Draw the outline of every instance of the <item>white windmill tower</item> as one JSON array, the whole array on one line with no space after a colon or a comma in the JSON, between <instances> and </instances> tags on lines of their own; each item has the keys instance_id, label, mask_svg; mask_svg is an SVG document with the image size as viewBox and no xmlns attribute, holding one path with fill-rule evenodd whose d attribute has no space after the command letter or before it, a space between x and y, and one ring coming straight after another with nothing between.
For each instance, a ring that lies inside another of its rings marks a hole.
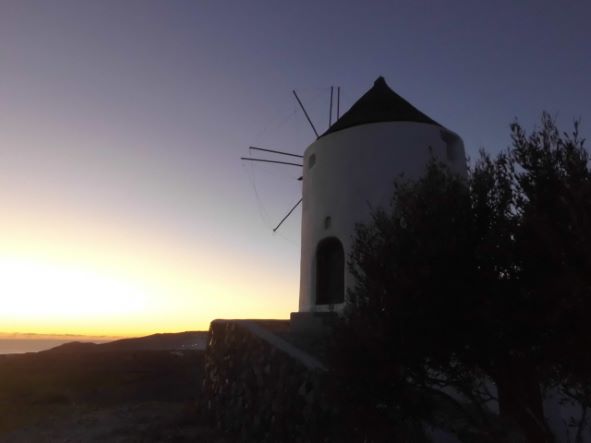
<instances>
[{"instance_id":1,"label":"white windmill tower","mask_svg":"<svg viewBox=\"0 0 591 443\"><path fill-rule=\"evenodd\" d=\"M394 180L401 175L410 179L416 179L422 175L428 162L434 158L447 164L451 171L464 175L466 171L466 161L463 143L460 137L421 112L389 88L384 79L379 77L368 91L324 133L306 149L303 160L303 176L299 313L292 313L292 321L302 322L311 313L334 311L340 312L345 305L347 288L352 286L352 276L348 273L346 262L351 249L355 225L369 221L371 209L387 205L392 194Z\"/></svg>"}]
</instances>

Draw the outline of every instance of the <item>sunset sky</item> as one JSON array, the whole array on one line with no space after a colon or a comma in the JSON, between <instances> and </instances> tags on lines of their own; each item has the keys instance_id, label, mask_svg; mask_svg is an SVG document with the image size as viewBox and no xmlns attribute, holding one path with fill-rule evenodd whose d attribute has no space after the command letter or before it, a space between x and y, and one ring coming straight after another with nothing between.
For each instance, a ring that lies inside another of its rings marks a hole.
<instances>
[{"instance_id":1,"label":"sunset sky","mask_svg":"<svg viewBox=\"0 0 591 443\"><path fill-rule=\"evenodd\" d=\"M516 118L529 130L545 109L558 118L559 125L569 129L574 118L582 118L582 133L589 136L591 124L591 2L524 1L466 2L450 1L264 1L0 0L0 332L57 334L130 335L205 329L213 318L286 318L297 309L299 277L299 211L274 235L271 229L300 197L299 168L241 163L251 144L301 154L315 138L290 91L296 89L320 130L328 126L329 86L342 86L342 110L347 109L382 74L393 89L434 119L460 134L472 159L482 146L493 153L509 145L508 125Z\"/></svg>"}]
</instances>

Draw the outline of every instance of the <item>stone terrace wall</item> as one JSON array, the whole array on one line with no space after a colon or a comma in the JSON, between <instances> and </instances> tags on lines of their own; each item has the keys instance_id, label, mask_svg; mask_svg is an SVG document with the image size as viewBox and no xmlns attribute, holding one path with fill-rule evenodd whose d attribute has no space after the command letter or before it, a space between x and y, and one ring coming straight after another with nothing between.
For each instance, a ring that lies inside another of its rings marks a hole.
<instances>
[{"instance_id":1,"label":"stone terrace wall","mask_svg":"<svg viewBox=\"0 0 591 443\"><path fill-rule=\"evenodd\" d=\"M311 441L325 422L324 418L329 409L322 393L323 379L327 372L323 364L279 336L278 331L287 327L288 321L277 321L215 320L210 327L205 362L205 374L203 384L203 392L209 417L217 427L233 434L242 441L273 442L288 442Z\"/></svg>"}]
</instances>

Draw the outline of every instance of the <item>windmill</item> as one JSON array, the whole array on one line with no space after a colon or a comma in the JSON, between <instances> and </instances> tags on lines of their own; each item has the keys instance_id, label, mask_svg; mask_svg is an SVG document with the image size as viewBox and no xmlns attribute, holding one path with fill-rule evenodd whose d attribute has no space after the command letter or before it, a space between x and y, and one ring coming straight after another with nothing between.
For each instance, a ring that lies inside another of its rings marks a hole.
<instances>
[{"instance_id":1,"label":"windmill","mask_svg":"<svg viewBox=\"0 0 591 443\"><path fill-rule=\"evenodd\" d=\"M464 176L467 170L463 141L459 136L420 111L390 88L380 76L368 91L354 103L348 111L340 115L340 89L337 87L337 119L332 123L334 88L331 88L329 127L324 133L319 134L296 92L293 93L316 137L315 141L308 146L303 156L272 149L250 147L258 152L297 158L297 162L248 157L241 158L247 161L267 162L301 168L302 196L275 227L275 232L301 203L302 207L299 313L292 313L292 320L305 319L307 314L342 312L346 303L345 294L355 283L346 268L346 258L350 254L357 224L370 222L371 209L388 205L392 193L394 180L401 176L415 180L424 174L426 165L434 159L446 164L451 171Z\"/></svg>"},{"instance_id":2,"label":"windmill","mask_svg":"<svg viewBox=\"0 0 591 443\"><path fill-rule=\"evenodd\" d=\"M384 207L389 204L395 180L402 175L406 178L416 179L423 175L427 164L434 159L446 164L451 171L462 175L466 175L466 162L463 143L460 137L420 111L390 88L380 76L371 88L306 149L303 160L302 212L299 313L292 313L292 318L306 318L306 314L316 314L333 311L342 312L345 305L347 289L354 286L353 276L347 271L346 260L350 254L357 224L370 222L373 208Z\"/></svg>"}]
</instances>

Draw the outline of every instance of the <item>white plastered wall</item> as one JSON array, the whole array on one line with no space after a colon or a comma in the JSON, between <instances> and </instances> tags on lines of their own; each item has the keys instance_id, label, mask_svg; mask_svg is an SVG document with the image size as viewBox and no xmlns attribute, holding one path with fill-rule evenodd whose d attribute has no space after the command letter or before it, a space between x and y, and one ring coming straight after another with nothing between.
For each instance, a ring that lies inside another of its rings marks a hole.
<instances>
[{"instance_id":1,"label":"white plastered wall","mask_svg":"<svg viewBox=\"0 0 591 443\"><path fill-rule=\"evenodd\" d=\"M342 242L347 262L350 252L356 223L368 223L372 208L388 205L393 192L394 180L402 175L410 179L416 179L424 173L426 165L432 157L447 163L452 171L465 175L466 163L462 140L450 131L435 125L412 122L384 122L360 125L329 134L319 139L306 149L304 162L300 284L299 312L322 311L333 308L339 312L345 304L330 307L326 305L316 305L315 264L316 249L322 238L337 237ZM352 284L352 278L345 269L345 292ZM331 217L327 228L326 218Z\"/></svg>"}]
</instances>

